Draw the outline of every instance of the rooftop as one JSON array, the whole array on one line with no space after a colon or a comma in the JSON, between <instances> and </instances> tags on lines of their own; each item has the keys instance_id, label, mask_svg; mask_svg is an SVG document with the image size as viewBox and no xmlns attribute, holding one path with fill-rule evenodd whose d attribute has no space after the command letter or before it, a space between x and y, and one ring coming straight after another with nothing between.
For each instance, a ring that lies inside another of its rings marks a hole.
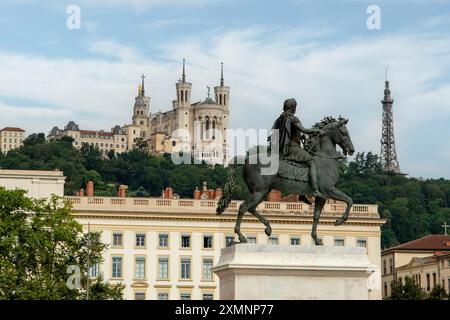
<instances>
[{"instance_id":1,"label":"rooftop","mask_svg":"<svg viewBox=\"0 0 450 320\"><path fill-rule=\"evenodd\" d=\"M13 132L24 132L26 131L20 128L14 127L6 127L2 129L1 128L0 132L4 131Z\"/></svg>"},{"instance_id":2,"label":"rooftop","mask_svg":"<svg viewBox=\"0 0 450 320\"><path fill-rule=\"evenodd\" d=\"M73 206L73 210L78 213L99 212L115 212L126 215L134 213L170 213L177 212L185 214L211 215L216 216L215 212L217 205L217 200L148 198L94 197L65 196L65 197ZM258 206L258 210L267 214L274 216L281 216L285 217L289 216L295 219L300 218L312 218L313 212L313 206L304 203L296 202L269 202L265 201ZM377 205L354 205L351 211L349 220L369 220L375 223L385 223L379 217ZM322 218L334 218L341 217L345 209L345 205L341 204L326 204L323 210ZM227 212L234 215L242 201L232 201Z\"/></svg>"},{"instance_id":3,"label":"rooftop","mask_svg":"<svg viewBox=\"0 0 450 320\"><path fill-rule=\"evenodd\" d=\"M415 250L437 250L435 251L444 250L450 250L450 235L429 235L409 242L407 242L399 245L385 250L384 252L390 251Z\"/></svg>"}]
</instances>

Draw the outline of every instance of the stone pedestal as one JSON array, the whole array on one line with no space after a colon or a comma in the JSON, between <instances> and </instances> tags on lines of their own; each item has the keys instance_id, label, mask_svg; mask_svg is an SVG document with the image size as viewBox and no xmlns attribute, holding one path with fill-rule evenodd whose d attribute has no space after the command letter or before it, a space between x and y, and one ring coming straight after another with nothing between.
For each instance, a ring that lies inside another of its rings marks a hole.
<instances>
[{"instance_id":1,"label":"stone pedestal","mask_svg":"<svg viewBox=\"0 0 450 320\"><path fill-rule=\"evenodd\" d=\"M369 261L365 248L345 247L275 245L238 244L223 249L218 264L212 269L220 279L220 299L229 300L240 300L244 299L259 300L263 299L286 300L292 299L301 300L368 300L371 283L368 278L379 268Z\"/></svg>"}]
</instances>

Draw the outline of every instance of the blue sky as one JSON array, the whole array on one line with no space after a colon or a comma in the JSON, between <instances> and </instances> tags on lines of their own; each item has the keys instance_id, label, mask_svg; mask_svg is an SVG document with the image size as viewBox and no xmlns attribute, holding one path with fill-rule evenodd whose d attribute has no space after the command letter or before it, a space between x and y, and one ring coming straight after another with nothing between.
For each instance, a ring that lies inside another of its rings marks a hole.
<instances>
[{"instance_id":1,"label":"blue sky","mask_svg":"<svg viewBox=\"0 0 450 320\"><path fill-rule=\"evenodd\" d=\"M283 99L294 96L301 104L297 113L307 127L326 115L342 115L351 119L348 126L357 151L372 151L379 154L381 129L381 103L385 65L390 65L389 77L395 102L394 111L398 158L403 171L415 177L450 177L450 0L333 1L293 0L289 1L223 0L2 0L0 4L0 126L21 126L29 132L47 132L55 125L62 127L70 120L75 120L82 128L109 130L113 125L129 123L137 84L142 73L148 75L147 88L152 98L151 111L168 110L175 95L175 82L180 76L182 58L187 58L188 79L193 83L193 100L205 99L207 85L215 86L218 82L220 61L225 63L225 81L231 88L231 128L269 128L280 111ZM381 8L381 30L368 30L366 8L373 3ZM66 9L73 3L81 8L81 30L68 30Z\"/></svg>"}]
</instances>

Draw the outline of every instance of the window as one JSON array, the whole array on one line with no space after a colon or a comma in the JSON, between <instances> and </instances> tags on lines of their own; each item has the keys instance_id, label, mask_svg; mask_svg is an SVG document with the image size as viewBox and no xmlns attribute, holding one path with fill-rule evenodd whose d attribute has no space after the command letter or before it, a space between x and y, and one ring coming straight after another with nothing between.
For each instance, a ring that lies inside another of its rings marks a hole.
<instances>
[{"instance_id":1,"label":"window","mask_svg":"<svg viewBox=\"0 0 450 320\"><path fill-rule=\"evenodd\" d=\"M386 260L383 260L383 274L386 275L387 273Z\"/></svg>"},{"instance_id":2,"label":"window","mask_svg":"<svg viewBox=\"0 0 450 320\"><path fill-rule=\"evenodd\" d=\"M158 295L158 300L170 300L168 299L169 297L169 296L168 292L159 292Z\"/></svg>"},{"instance_id":3,"label":"window","mask_svg":"<svg viewBox=\"0 0 450 320\"><path fill-rule=\"evenodd\" d=\"M436 286L437 282L437 278L436 273L434 273L432 274L433 280L433 288Z\"/></svg>"},{"instance_id":4,"label":"window","mask_svg":"<svg viewBox=\"0 0 450 320\"><path fill-rule=\"evenodd\" d=\"M334 245L337 246L344 246L345 242L344 244L344 239L340 238L338 238L334 240Z\"/></svg>"},{"instance_id":5,"label":"window","mask_svg":"<svg viewBox=\"0 0 450 320\"><path fill-rule=\"evenodd\" d=\"M145 247L145 234L136 234L136 244L135 242L136 247Z\"/></svg>"},{"instance_id":6,"label":"window","mask_svg":"<svg viewBox=\"0 0 450 320\"><path fill-rule=\"evenodd\" d=\"M205 300L213 300L214 296L213 293L208 292L207 294L206 292L202 294L202 299Z\"/></svg>"},{"instance_id":7,"label":"window","mask_svg":"<svg viewBox=\"0 0 450 320\"><path fill-rule=\"evenodd\" d=\"M181 292L180 295L180 300L191 300L191 293L187 292Z\"/></svg>"},{"instance_id":8,"label":"window","mask_svg":"<svg viewBox=\"0 0 450 320\"><path fill-rule=\"evenodd\" d=\"M145 300L145 292L135 292L135 300Z\"/></svg>"},{"instance_id":9,"label":"window","mask_svg":"<svg viewBox=\"0 0 450 320\"><path fill-rule=\"evenodd\" d=\"M203 269L202 267L203 273L203 280L213 280L213 274L211 270L211 269L213 266L213 259L211 258L203 258Z\"/></svg>"},{"instance_id":10,"label":"window","mask_svg":"<svg viewBox=\"0 0 450 320\"><path fill-rule=\"evenodd\" d=\"M181 247L184 248L190 248L190 236L191 235L183 234L181 236Z\"/></svg>"},{"instance_id":11,"label":"window","mask_svg":"<svg viewBox=\"0 0 450 320\"><path fill-rule=\"evenodd\" d=\"M112 278L122 278L122 257L114 256L112 258Z\"/></svg>"},{"instance_id":12,"label":"window","mask_svg":"<svg viewBox=\"0 0 450 320\"><path fill-rule=\"evenodd\" d=\"M191 261L190 257L182 257L181 260L180 267L181 265L180 274L181 272L180 277L182 279L190 279L191 277Z\"/></svg>"},{"instance_id":13,"label":"window","mask_svg":"<svg viewBox=\"0 0 450 320\"><path fill-rule=\"evenodd\" d=\"M298 237L291 237L291 245L300 245L300 238Z\"/></svg>"},{"instance_id":14,"label":"window","mask_svg":"<svg viewBox=\"0 0 450 320\"><path fill-rule=\"evenodd\" d=\"M135 279L145 279L145 257L136 257L135 260Z\"/></svg>"},{"instance_id":15,"label":"window","mask_svg":"<svg viewBox=\"0 0 450 320\"><path fill-rule=\"evenodd\" d=\"M403 285L403 281L402 277L399 277L398 281L400 285Z\"/></svg>"},{"instance_id":16,"label":"window","mask_svg":"<svg viewBox=\"0 0 450 320\"><path fill-rule=\"evenodd\" d=\"M164 233L160 233L159 236L159 247L163 248L167 248L169 245L169 235Z\"/></svg>"},{"instance_id":17,"label":"window","mask_svg":"<svg viewBox=\"0 0 450 320\"><path fill-rule=\"evenodd\" d=\"M252 243L255 244L257 243L257 239L256 236L249 236L247 237L248 243Z\"/></svg>"},{"instance_id":18,"label":"window","mask_svg":"<svg viewBox=\"0 0 450 320\"><path fill-rule=\"evenodd\" d=\"M158 278L161 279L168 279L169 263L169 258L167 257L159 257L158 260Z\"/></svg>"},{"instance_id":19,"label":"window","mask_svg":"<svg viewBox=\"0 0 450 320\"><path fill-rule=\"evenodd\" d=\"M393 272L393 260L391 257L389 260L389 266L390 274L394 273Z\"/></svg>"},{"instance_id":20,"label":"window","mask_svg":"<svg viewBox=\"0 0 450 320\"><path fill-rule=\"evenodd\" d=\"M388 289L387 284L388 283L384 282L384 296L387 297L388 295Z\"/></svg>"},{"instance_id":21,"label":"window","mask_svg":"<svg viewBox=\"0 0 450 320\"><path fill-rule=\"evenodd\" d=\"M268 242L268 244L270 244L274 245L278 244L278 237L272 236L273 237L269 237Z\"/></svg>"},{"instance_id":22,"label":"window","mask_svg":"<svg viewBox=\"0 0 450 320\"><path fill-rule=\"evenodd\" d=\"M226 247L228 247L234 244L234 236L226 236L225 240L226 244Z\"/></svg>"},{"instance_id":23,"label":"window","mask_svg":"<svg viewBox=\"0 0 450 320\"><path fill-rule=\"evenodd\" d=\"M367 240L363 239L357 239L357 243L356 241L357 247L362 247L367 248Z\"/></svg>"},{"instance_id":24,"label":"window","mask_svg":"<svg viewBox=\"0 0 450 320\"><path fill-rule=\"evenodd\" d=\"M89 276L92 278L96 278L98 277L99 265L98 263L91 265L89 271Z\"/></svg>"},{"instance_id":25,"label":"window","mask_svg":"<svg viewBox=\"0 0 450 320\"><path fill-rule=\"evenodd\" d=\"M213 248L213 236L211 235L207 235L203 236L203 248L207 249L209 248Z\"/></svg>"},{"instance_id":26,"label":"window","mask_svg":"<svg viewBox=\"0 0 450 320\"><path fill-rule=\"evenodd\" d=\"M430 291L430 274L427 273L426 276L426 290L429 291Z\"/></svg>"},{"instance_id":27,"label":"window","mask_svg":"<svg viewBox=\"0 0 450 320\"><path fill-rule=\"evenodd\" d=\"M118 232L114 232L113 235L113 246L119 246L119 247L123 245L123 234Z\"/></svg>"}]
</instances>

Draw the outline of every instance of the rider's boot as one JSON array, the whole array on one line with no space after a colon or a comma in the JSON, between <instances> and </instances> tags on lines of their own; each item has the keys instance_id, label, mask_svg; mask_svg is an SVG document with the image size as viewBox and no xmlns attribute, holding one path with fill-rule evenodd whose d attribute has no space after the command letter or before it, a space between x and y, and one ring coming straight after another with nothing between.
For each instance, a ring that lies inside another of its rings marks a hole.
<instances>
[{"instance_id":1,"label":"rider's boot","mask_svg":"<svg viewBox=\"0 0 450 320\"><path fill-rule=\"evenodd\" d=\"M314 161L311 161L310 166L309 175L311 184L313 191L313 196L316 197L324 199L326 199L326 197L319 191L318 182L317 171L316 166Z\"/></svg>"}]
</instances>

